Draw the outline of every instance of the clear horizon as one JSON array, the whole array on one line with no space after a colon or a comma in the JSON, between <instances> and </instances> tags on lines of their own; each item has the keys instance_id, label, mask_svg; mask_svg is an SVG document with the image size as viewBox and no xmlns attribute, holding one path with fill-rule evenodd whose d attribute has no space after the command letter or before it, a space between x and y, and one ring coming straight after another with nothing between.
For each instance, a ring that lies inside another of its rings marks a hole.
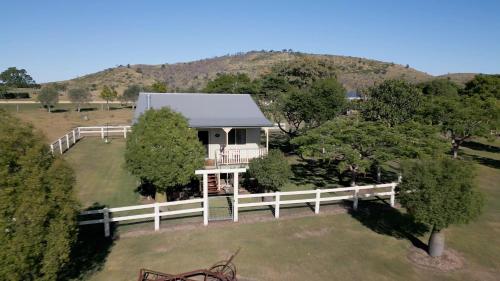
<instances>
[{"instance_id":1,"label":"clear horizon","mask_svg":"<svg viewBox=\"0 0 500 281\"><path fill-rule=\"evenodd\" d=\"M154 64L186 62L252 50L276 50L289 49L306 53L352 56L406 65L433 75L452 73L500 73L500 18L497 14L500 9L500 1L438 1L400 2L396 1L312 2L289 1L215 2L189 1L178 3L151 1L98 1L76 2L53 1L49 3L34 1L24 1L20 3L10 1L2 4L2 10L7 11L0 20L4 29L0 38L0 72L11 66L26 69L38 83L71 79L119 65L134 64Z\"/></svg>"}]
</instances>

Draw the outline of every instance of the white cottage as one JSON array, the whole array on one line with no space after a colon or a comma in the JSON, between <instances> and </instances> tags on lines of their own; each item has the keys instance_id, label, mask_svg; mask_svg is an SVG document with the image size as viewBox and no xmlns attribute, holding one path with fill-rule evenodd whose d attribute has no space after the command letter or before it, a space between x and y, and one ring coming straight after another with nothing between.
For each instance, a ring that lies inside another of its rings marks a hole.
<instances>
[{"instance_id":1,"label":"white cottage","mask_svg":"<svg viewBox=\"0 0 500 281\"><path fill-rule=\"evenodd\" d=\"M190 127L197 129L199 138L206 148L207 166L246 165L251 159L266 155L268 150L268 129L273 125L263 114L249 94L215 94L193 93L140 93L134 117L135 121L145 111L149 109L159 109L167 106L174 111L179 112L187 118ZM265 140L261 141L261 131L265 133Z\"/></svg>"}]
</instances>

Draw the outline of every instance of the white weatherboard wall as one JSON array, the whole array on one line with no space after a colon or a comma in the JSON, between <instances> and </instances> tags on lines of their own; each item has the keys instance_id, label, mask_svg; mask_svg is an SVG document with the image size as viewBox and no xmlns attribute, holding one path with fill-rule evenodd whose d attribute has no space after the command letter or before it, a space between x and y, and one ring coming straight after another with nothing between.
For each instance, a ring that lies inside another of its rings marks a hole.
<instances>
[{"instance_id":1,"label":"white weatherboard wall","mask_svg":"<svg viewBox=\"0 0 500 281\"><path fill-rule=\"evenodd\" d=\"M214 128L202 129L198 129L198 131L209 131L209 146L208 144L209 153L208 158L213 159L216 157L215 154L216 151L220 151L222 145L224 145L226 141L226 134L222 128ZM261 128L246 128L246 145L227 145L229 149L233 148L234 149L255 149L259 148L260 143L261 139Z\"/></svg>"}]
</instances>

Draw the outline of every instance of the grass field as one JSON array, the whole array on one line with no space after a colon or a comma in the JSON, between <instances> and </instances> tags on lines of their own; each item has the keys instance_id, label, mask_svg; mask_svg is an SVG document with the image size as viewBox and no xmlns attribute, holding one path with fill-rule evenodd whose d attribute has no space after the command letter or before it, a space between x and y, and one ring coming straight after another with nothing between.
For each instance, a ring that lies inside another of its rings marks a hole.
<instances>
[{"instance_id":1,"label":"grass field","mask_svg":"<svg viewBox=\"0 0 500 281\"><path fill-rule=\"evenodd\" d=\"M153 224L134 225L130 231L119 231L121 237L106 246L101 246L101 256L92 260L93 267L83 279L92 280L135 280L138 270L143 267L173 273L207 267L219 260L226 258L238 248L243 247L236 260L240 280L448 280L498 280L500 275L500 169L500 144L498 140L493 147L475 141L463 148L463 155L478 161L478 183L487 200L484 213L476 222L463 226L454 226L447 230L447 245L461 254L467 260L464 269L445 273L419 268L406 258L413 243L405 235L403 226L411 224L400 212L375 208L373 204L360 204L360 211L352 214L322 215L249 223L210 223L208 227L203 227L199 218L194 227L171 229L167 223L162 225L162 232L150 232ZM140 203L140 197L134 191L136 181L123 170L123 140L114 140L109 146L98 139L88 138L78 144L65 156L77 172L77 195L85 206L98 202L113 207ZM300 179L296 178L286 189L312 188L317 177ZM423 243L427 242L427 235L416 235ZM96 235L102 235L102 227L98 226ZM88 268L88 264L82 264L82 268ZM142 232L133 231L138 229L147 230Z\"/></svg>"},{"instance_id":2,"label":"grass field","mask_svg":"<svg viewBox=\"0 0 500 281\"><path fill-rule=\"evenodd\" d=\"M50 142L64 135L71 129L78 126L90 126L110 124L117 124L122 125L131 123L133 112L131 108L123 108L119 105L113 104L110 111L105 110L105 104L98 104L82 105L82 112L77 112L75 104L59 104L54 108L52 113L49 113L38 104L18 104L11 103L7 104L0 104L0 108L12 113L22 120L33 124L35 128L43 132Z\"/></svg>"},{"instance_id":3,"label":"grass field","mask_svg":"<svg viewBox=\"0 0 500 281\"><path fill-rule=\"evenodd\" d=\"M94 205L104 205L114 207L141 204L139 193L135 192L138 185L137 179L126 171L124 164L125 162L124 157L125 139L112 139L110 143L106 144L99 138L92 138L88 137L81 140L65 154L65 158L75 170L77 184L75 189L77 197L84 208Z\"/></svg>"}]
</instances>

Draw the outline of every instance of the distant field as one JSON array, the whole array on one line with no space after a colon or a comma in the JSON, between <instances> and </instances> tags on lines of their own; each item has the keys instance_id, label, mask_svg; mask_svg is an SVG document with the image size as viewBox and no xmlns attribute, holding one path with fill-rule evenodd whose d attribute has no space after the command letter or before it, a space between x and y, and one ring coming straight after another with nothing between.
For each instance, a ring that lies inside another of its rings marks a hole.
<instances>
[{"instance_id":1,"label":"distant field","mask_svg":"<svg viewBox=\"0 0 500 281\"><path fill-rule=\"evenodd\" d=\"M119 105L113 104L110 111L106 110L105 104L97 104L83 105L81 112L77 112L75 104L59 104L49 113L38 104L12 104L14 103L4 104L0 103L0 109L4 109L12 113L22 120L33 124L35 128L43 132L47 138L47 142L53 141L66 133L71 129L78 126L87 126L111 124L130 124L133 114L133 109L125 107L124 108Z\"/></svg>"}]
</instances>

